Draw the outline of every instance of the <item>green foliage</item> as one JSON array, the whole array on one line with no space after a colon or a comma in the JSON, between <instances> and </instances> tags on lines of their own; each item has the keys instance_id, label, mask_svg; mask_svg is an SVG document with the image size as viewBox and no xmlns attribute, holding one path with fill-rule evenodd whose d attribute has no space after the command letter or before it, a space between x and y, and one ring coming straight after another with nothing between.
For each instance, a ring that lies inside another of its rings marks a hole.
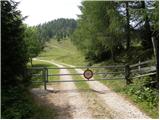
<instances>
[{"instance_id":1,"label":"green foliage","mask_svg":"<svg viewBox=\"0 0 160 120\"><path fill-rule=\"evenodd\" d=\"M102 61L106 59L111 59L111 57L114 61L115 54L120 54L116 51L120 51L123 50L123 30L123 20L116 9L115 9L117 5L116 4L115 2L99 1L90 2L85 0L82 4L82 8L81 10L82 14L79 19L78 22L78 26L72 37L72 40L75 45L85 53L86 59L91 60L94 62L98 62Z\"/></svg>"},{"instance_id":2,"label":"green foliage","mask_svg":"<svg viewBox=\"0 0 160 120\"><path fill-rule=\"evenodd\" d=\"M38 35L39 41L40 39L42 43L43 43L54 37L55 38L59 41L64 38L69 37L73 32L76 27L76 21L73 19L67 19L61 18L59 19L50 21L46 23L42 24L41 24L35 27L38 29Z\"/></svg>"},{"instance_id":3,"label":"green foliage","mask_svg":"<svg viewBox=\"0 0 160 120\"><path fill-rule=\"evenodd\" d=\"M152 1L146 1L148 2L140 1L101 1L83 1L80 9L82 13L77 21L77 28L72 36L72 40L79 50L80 50L85 54L85 58L89 61L95 62L99 62L107 60L111 60L114 62L122 62L122 63L126 62L131 63L138 58L145 60L150 59L153 55L153 50L151 38L152 36L158 41L159 34L157 30L158 26L158 2ZM132 52L133 54L129 53L133 50L139 50L139 54L137 56L136 52ZM136 58L132 57L136 55Z\"/></svg>"},{"instance_id":4,"label":"green foliage","mask_svg":"<svg viewBox=\"0 0 160 120\"><path fill-rule=\"evenodd\" d=\"M156 89L152 87L149 86L151 85L147 85L152 81L150 77L143 77L145 78L138 79L133 82L135 83L128 86L124 87L122 91L130 97L133 101L139 105L141 109L147 112L151 117L156 118L158 117L159 111L158 113L159 105L159 91Z\"/></svg>"},{"instance_id":5,"label":"green foliage","mask_svg":"<svg viewBox=\"0 0 160 120\"><path fill-rule=\"evenodd\" d=\"M150 107L154 106L155 108L158 104L158 91L152 89L147 87L142 87L132 86L128 86L128 89L126 89L126 93L130 95L134 95L136 101L147 101L148 102Z\"/></svg>"},{"instance_id":6,"label":"green foliage","mask_svg":"<svg viewBox=\"0 0 160 120\"><path fill-rule=\"evenodd\" d=\"M42 47L40 46L42 46L38 38L38 32L36 28L34 27L27 27L25 31L25 41L27 45L28 53L30 58L36 57L40 51Z\"/></svg>"},{"instance_id":7,"label":"green foliage","mask_svg":"<svg viewBox=\"0 0 160 120\"><path fill-rule=\"evenodd\" d=\"M26 102L26 97L21 98L23 97L21 96L24 91L22 92L23 91L18 89L20 88L15 87L17 88L13 88L8 90L2 90L2 93L6 92L5 93L5 97L3 94L2 97L2 118L22 118L26 117L26 113L28 116L28 112L30 113L31 110ZM26 103L23 103L24 102Z\"/></svg>"},{"instance_id":8,"label":"green foliage","mask_svg":"<svg viewBox=\"0 0 160 120\"><path fill-rule=\"evenodd\" d=\"M151 108L154 107L158 107L158 103L159 99L158 90L150 87L148 87L145 85L152 81L149 79L151 78L147 77L145 78L140 79L136 81L135 82L135 83L130 85L125 88L125 92L130 95L133 96L134 96L135 100L137 101L144 102L142 101L148 102L148 106Z\"/></svg>"},{"instance_id":9,"label":"green foliage","mask_svg":"<svg viewBox=\"0 0 160 120\"><path fill-rule=\"evenodd\" d=\"M20 106L20 103L25 99L21 99L21 94L25 87L29 86L29 80L27 76L26 75L26 64L28 61L27 48L24 39L23 40L24 34L24 28L22 24L22 18L20 13L21 12L16 10L17 3L16 3L12 1L1 1L1 7L2 5L1 14L2 24L1 22L2 28L2 62L2 80L1 84L2 96L2 117L5 118L12 118L21 117L25 116L25 112L28 113L25 108L26 108L26 104L23 104L23 106Z\"/></svg>"},{"instance_id":10,"label":"green foliage","mask_svg":"<svg viewBox=\"0 0 160 120\"><path fill-rule=\"evenodd\" d=\"M27 47L24 40L24 28L22 24L22 18L20 12L21 11L16 10L17 3L10 1L2 1L1 4L2 8L1 9L1 16L2 22L1 20L2 34L2 56L3 56L1 60L2 66L2 89L5 88L16 86L21 86L25 85L26 82L26 85L28 81L25 75L26 75L26 63L28 62Z\"/></svg>"},{"instance_id":11,"label":"green foliage","mask_svg":"<svg viewBox=\"0 0 160 120\"><path fill-rule=\"evenodd\" d=\"M44 44L43 46L43 42L42 44L38 37L38 31L36 27L27 27L26 25L24 36L25 42L27 46L27 52L30 59L32 65L32 58L37 56L43 48Z\"/></svg>"}]
</instances>

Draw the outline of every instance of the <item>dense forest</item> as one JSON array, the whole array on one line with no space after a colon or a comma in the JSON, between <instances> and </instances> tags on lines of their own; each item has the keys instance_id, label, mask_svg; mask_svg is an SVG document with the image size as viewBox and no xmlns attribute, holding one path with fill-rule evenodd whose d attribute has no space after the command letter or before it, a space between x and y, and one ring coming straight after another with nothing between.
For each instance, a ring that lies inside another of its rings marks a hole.
<instances>
[{"instance_id":1,"label":"dense forest","mask_svg":"<svg viewBox=\"0 0 160 120\"><path fill-rule=\"evenodd\" d=\"M47 22L43 24L41 24L37 26L36 27L38 31L39 39L40 39L45 42L46 41L50 40L51 38L55 38L59 41L61 39L68 37L72 34L76 27L76 21L73 19L67 19L61 18L59 19Z\"/></svg>"},{"instance_id":2,"label":"dense forest","mask_svg":"<svg viewBox=\"0 0 160 120\"><path fill-rule=\"evenodd\" d=\"M32 65L32 58L36 57L45 48L45 43L51 40L55 40L60 41L65 39L63 38L70 38L73 43L85 56L86 61L88 61L91 65L95 63L99 63L105 61L111 61L111 63L121 64L125 64L127 63L131 64L140 61L144 61L150 59L155 59L153 45L153 41L155 41L158 56L159 22L159 1L95 1L91 2L87 1L83 1L79 8L82 14L78 16L78 20L70 19L66 19L62 18L58 19L34 26L29 26L23 23L26 18L21 15L21 11L17 9L18 3L11 0L7 0L5 1L1 1L1 41L2 45L1 52L2 56L1 60L2 70L1 92L2 97L1 98L2 118L31 118L33 114L39 111L33 102L28 95L31 83L31 77L28 73L27 69L27 65L30 61Z\"/></svg>"},{"instance_id":3,"label":"dense forest","mask_svg":"<svg viewBox=\"0 0 160 120\"><path fill-rule=\"evenodd\" d=\"M96 62L100 62L106 60L110 60L114 62L125 63L135 63L140 60L142 61L153 58L153 49L152 38L158 42L159 35L158 30L159 26L158 25L158 14L159 16L158 7L158 1L119 1L117 2L113 1L107 2L109 1L93 1L95 2L84 1L80 7L79 7L82 13L79 17L77 25L78 26L73 35L72 38L73 43L84 53L88 61Z\"/></svg>"}]
</instances>

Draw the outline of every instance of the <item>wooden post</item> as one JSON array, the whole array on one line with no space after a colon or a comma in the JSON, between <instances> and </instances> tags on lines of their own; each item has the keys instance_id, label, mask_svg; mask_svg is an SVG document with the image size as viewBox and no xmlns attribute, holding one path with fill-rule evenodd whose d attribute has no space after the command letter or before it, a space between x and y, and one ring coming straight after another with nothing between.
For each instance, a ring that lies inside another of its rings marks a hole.
<instances>
[{"instance_id":1,"label":"wooden post","mask_svg":"<svg viewBox=\"0 0 160 120\"><path fill-rule=\"evenodd\" d=\"M140 59L139 62L138 69L140 73L141 70Z\"/></svg>"},{"instance_id":2,"label":"wooden post","mask_svg":"<svg viewBox=\"0 0 160 120\"><path fill-rule=\"evenodd\" d=\"M157 40L152 37L152 41L154 53L155 57L156 65L156 78L157 84L157 88L159 88L159 59L158 54L159 56L158 51L159 53L158 48L158 41L155 41Z\"/></svg>"},{"instance_id":3,"label":"wooden post","mask_svg":"<svg viewBox=\"0 0 160 120\"><path fill-rule=\"evenodd\" d=\"M155 40L152 36L152 39L153 48L154 52L155 58L156 61L156 54L157 56L156 51L156 45Z\"/></svg>"},{"instance_id":4,"label":"wooden post","mask_svg":"<svg viewBox=\"0 0 160 120\"><path fill-rule=\"evenodd\" d=\"M130 76L130 68L128 64L126 64L125 67L125 73L126 85L128 85L132 83Z\"/></svg>"}]
</instances>

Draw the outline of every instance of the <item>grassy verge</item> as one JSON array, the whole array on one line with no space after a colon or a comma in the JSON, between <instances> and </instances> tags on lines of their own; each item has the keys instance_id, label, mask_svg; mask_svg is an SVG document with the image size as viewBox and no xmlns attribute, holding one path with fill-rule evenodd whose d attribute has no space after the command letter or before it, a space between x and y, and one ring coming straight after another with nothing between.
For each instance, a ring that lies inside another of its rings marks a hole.
<instances>
[{"instance_id":1,"label":"grassy verge","mask_svg":"<svg viewBox=\"0 0 160 120\"><path fill-rule=\"evenodd\" d=\"M58 67L54 65L49 63L36 60L34 60L33 63L33 67L43 67L52 68L56 68ZM59 70L57 69L48 69L48 74L58 74L59 72ZM59 80L59 77L57 76L49 76L48 78L48 82L49 81ZM43 81L43 78L41 77L32 77L32 81ZM42 83L34 83L33 82L32 87L38 87L44 84ZM42 71L37 70L33 72L35 73L33 74L41 74L42 76Z\"/></svg>"},{"instance_id":2,"label":"grassy verge","mask_svg":"<svg viewBox=\"0 0 160 120\"><path fill-rule=\"evenodd\" d=\"M83 80L85 81L75 82L75 84L78 89L82 89L83 91L83 88L86 92L90 90L90 88L88 84L87 85L87 81L86 81L79 75L76 75L72 76L73 80L76 80L74 81L79 80ZM78 73L73 69L68 70L71 72L69 73L76 74Z\"/></svg>"}]
</instances>

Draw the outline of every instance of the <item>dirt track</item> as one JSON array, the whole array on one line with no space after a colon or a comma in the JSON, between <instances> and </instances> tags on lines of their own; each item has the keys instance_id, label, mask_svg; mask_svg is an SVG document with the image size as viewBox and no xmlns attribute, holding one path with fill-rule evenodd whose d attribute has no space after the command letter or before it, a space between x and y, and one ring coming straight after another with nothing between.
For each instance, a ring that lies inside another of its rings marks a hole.
<instances>
[{"instance_id":1,"label":"dirt track","mask_svg":"<svg viewBox=\"0 0 160 120\"><path fill-rule=\"evenodd\" d=\"M149 120L149 117L142 112L136 107L126 100L121 96L112 91L104 85L101 83L97 81L92 81L94 82L87 82L91 88L90 92L80 92L73 83L69 82L70 83L61 83L47 86L48 90L48 91L41 90L44 88L33 89L32 92L39 97L43 99L46 99L49 103L54 105L54 107L57 106L58 115L57 118L120 118L129 118L127 119L134 118L144 119L148 118ZM62 76L61 75L60 80L72 80L72 76ZM65 67L61 65L54 62L43 60L39 60L41 61L50 63L55 65L58 67ZM61 69L59 73L67 74L70 72L69 71L65 69ZM78 73L82 73L84 72L80 69L75 69ZM75 67L70 65L64 64L66 66L73 67ZM98 91L99 92L94 92L94 91Z\"/></svg>"},{"instance_id":2,"label":"dirt track","mask_svg":"<svg viewBox=\"0 0 160 120\"><path fill-rule=\"evenodd\" d=\"M77 90L75 84L71 82L66 82L64 83L60 83L57 90L55 88L56 85L54 85L54 87L51 85L47 86L47 88L50 92L53 91L50 95L46 96L48 97L46 98L54 104L60 105L60 107L64 107L65 109L66 105L68 107L67 111L68 111L66 115L66 113L62 115L61 112L62 111L59 111L60 113L58 117L59 118L92 118L92 116L89 110L87 105L89 105L83 99L80 94ZM72 76L60 76L60 80L72 80ZM61 69L60 72L60 74L69 74L69 71L65 69ZM56 65L58 67L65 67L63 66L55 63L49 62L52 64ZM50 61L47 61L42 60L40 61L48 62ZM54 91L58 91L55 93L54 93ZM55 94L56 94L57 95L52 95Z\"/></svg>"}]
</instances>

